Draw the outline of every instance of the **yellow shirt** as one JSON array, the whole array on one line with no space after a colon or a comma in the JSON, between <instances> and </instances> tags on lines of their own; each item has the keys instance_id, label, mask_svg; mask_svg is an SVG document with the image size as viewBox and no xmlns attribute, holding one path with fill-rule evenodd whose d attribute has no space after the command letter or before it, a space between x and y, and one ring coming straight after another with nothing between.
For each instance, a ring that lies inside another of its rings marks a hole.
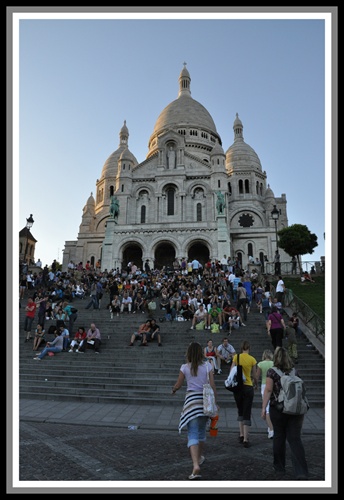
<instances>
[{"instance_id":1,"label":"yellow shirt","mask_svg":"<svg viewBox=\"0 0 344 500\"><path fill-rule=\"evenodd\" d=\"M257 363L256 359L254 357L247 353L240 353L240 355L239 362L242 367L244 376L245 376L246 380L243 385L246 385L253 386L252 380L251 377L251 373L252 369ZM233 358L233 363L237 366L237 362L238 354L235 354Z\"/></svg>"}]
</instances>

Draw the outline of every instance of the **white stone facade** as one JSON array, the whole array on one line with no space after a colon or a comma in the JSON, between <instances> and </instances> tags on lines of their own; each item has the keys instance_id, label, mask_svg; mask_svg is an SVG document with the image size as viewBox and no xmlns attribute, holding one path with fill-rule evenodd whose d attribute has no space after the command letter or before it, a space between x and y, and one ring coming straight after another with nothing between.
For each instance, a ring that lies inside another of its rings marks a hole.
<instances>
[{"instance_id":1,"label":"white stone facade","mask_svg":"<svg viewBox=\"0 0 344 500\"><path fill-rule=\"evenodd\" d=\"M76 264L90 261L93 265L101 258L101 270L121 268L133 261L141 268L148 259L151 268L159 268L172 265L175 258L197 259L203 264L208 260L220 259L225 255L239 258L245 268L250 254L262 260L265 256L272 262L276 247L276 235L275 224L270 215L275 204L280 212L277 230L287 226L286 195L276 198L267 183L267 176L255 151L244 142L242 122L237 115L234 121L234 142L225 152L214 122L207 110L191 96L189 73L185 65L179 77L179 95L160 113L149 141L149 151L145 159L140 164L128 148L129 132L125 122L120 131L120 143L118 149L109 156L96 183L96 196L90 195L84 208L77 241L66 241L63 258L63 271L71 260ZM109 214L112 195L119 201L119 214L115 217ZM223 211L217 208L218 195L223 195Z\"/></svg>"}]
</instances>

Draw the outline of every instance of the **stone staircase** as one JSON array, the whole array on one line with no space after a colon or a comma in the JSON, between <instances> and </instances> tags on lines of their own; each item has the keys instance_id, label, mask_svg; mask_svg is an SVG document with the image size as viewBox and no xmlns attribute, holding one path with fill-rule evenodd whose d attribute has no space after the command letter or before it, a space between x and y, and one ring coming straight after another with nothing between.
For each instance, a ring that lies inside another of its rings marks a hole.
<instances>
[{"instance_id":1,"label":"stone staircase","mask_svg":"<svg viewBox=\"0 0 344 500\"><path fill-rule=\"evenodd\" d=\"M129 347L130 336L149 315L145 314L122 314L111 321L109 311L104 308L99 310L85 310L86 300L75 300L72 305L79 309L74 331L81 325L88 329L91 322L95 323L103 335L100 355L95 354L93 350L88 350L83 354L63 352L52 357L47 356L41 361L33 361L32 341L25 343L25 335L23 329L25 315L24 306L20 309L19 376L19 398L110 403L116 402L129 404L174 405L181 407L184 398L185 390L179 390L173 398L170 394L171 388L177 379L180 366L184 363L187 346L191 341L196 340L204 347L208 339L212 338L215 345L219 345L226 332L214 334L207 330L202 331L190 330L191 322L160 322L162 343L160 348L155 340L146 347L141 347L137 341L134 347ZM325 377L325 360L304 335L298 342L299 360L297 367L307 387L307 393L311 407L324 407L325 401L324 381ZM248 340L251 345L251 353L259 362L264 349L272 347L266 332L264 316L253 306L246 322L246 326L234 331L230 337L230 342L239 353L242 340ZM226 367L221 375L215 375L218 394L218 403L222 408L230 404L233 397L224 387L224 381L229 373ZM254 406L261 406L260 398L254 398ZM49 327L55 321L46 321L45 330L48 331ZM159 320L158 308L155 317Z\"/></svg>"}]
</instances>

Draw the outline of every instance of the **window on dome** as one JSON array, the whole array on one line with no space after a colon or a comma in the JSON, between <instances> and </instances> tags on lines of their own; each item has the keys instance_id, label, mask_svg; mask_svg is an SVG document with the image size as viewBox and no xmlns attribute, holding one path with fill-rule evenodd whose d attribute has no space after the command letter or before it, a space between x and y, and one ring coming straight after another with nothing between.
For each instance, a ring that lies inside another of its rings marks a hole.
<instances>
[{"instance_id":1,"label":"window on dome","mask_svg":"<svg viewBox=\"0 0 344 500\"><path fill-rule=\"evenodd\" d=\"M243 182L242 180L239 180L238 184L239 188L239 194L243 194L244 193Z\"/></svg>"}]
</instances>

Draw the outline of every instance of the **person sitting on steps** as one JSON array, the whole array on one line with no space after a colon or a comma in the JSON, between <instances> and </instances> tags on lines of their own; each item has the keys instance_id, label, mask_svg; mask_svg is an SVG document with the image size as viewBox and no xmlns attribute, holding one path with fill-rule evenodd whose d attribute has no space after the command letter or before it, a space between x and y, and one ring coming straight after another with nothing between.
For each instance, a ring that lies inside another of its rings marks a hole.
<instances>
[{"instance_id":1,"label":"person sitting on steps","mask_svg":"<svg viewBox=\"0 0 344 500\"><path fill-rule=\"evenodd\" d=\"M136 340L141 340L141 345L143 346L147 346L147 336L146 334L150 331L151 327L151 320L147 320L146 322L141 324L139 327L138 331L133 333L131 337L129 346L134 346L135 339Z\"/></svg>"},{"instance_id":2,"label":"person sitting on steps","mask_svg":"<svg viewBox=\"0 0 344 500\"><path fill-rule=\"evenodd\" d=\"M208 314L203 304L200 304L198 308L195 312L192 320L192 324L191 329L194 329L198 323L199 324L202 320L204 323L205 326L207 322L207 316Z\"/></svg>"},{"instance_id":3,"label":"person sitting on steps","mask_svg":"<svg viewBox=\"0 0 344 500\"><path fill-rule=\"evenodd\" d=\"M76 352L80 353L84 353L86 349L94 348L95 354L99 354L99 350L101 343L101 335L100 330L96 327L95 323L91 323L90 328L88 331L85 339L76 351Z\"/></svg>"},{"instance_id":4,"label":"person sitting on steps","mask_svg":"<svg viewBox=\"0 0 344 500\"><path fill-rule=\"evenodd\" d=\"M77 349L79 349L87 335L84 327L79 327L78 330L75 335L73 340L72 340L70 344L70 348L68 352L74 352L74 347L76 346Z\"/></svg>"},{"instance_id":5,"label":"person sitting on steps","mask_svg":"<svg viewBox=\"0 0 344 500\"><path fill-rule=\"evenodd\" d=\"M150 320L151 327L149 331L147 332L146 333L146 338L147 342L153 341L156 338L158 342L158 346L160 347L162 346L161 339L160 330L160 326L157 324L155 319L154 318Z\"/></svg>"}]
</instances>

